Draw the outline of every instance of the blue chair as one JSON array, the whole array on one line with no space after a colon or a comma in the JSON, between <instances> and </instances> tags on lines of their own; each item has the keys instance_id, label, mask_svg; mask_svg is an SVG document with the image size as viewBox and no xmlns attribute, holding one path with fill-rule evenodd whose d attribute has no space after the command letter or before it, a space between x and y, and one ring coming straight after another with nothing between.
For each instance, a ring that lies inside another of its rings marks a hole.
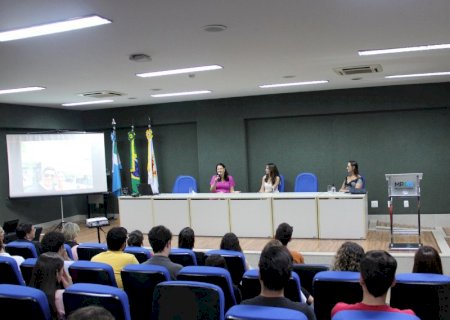
<instances>
[{"instance_id":1,"label":"blue chair","mask_svg":"<svg viewBox=\"0 0 450 320\"><path fill-rule=\"evenodd\" d=\"M332 318L332 320L421 320L416 316L402 313L388 312L372 311L350 310L345 310L336 313Z\"/></svg>"},{"instance_id":2,"label":"blue chair","mask_svg":"<svg viewBox=\"0 0 450 320\"><path fill-rule=\"evenodd\" d=\"M318 180L316 175L312 173L300 173L296 178L295 183L294 192L318 192Z\"/></svg>"},{"instance_id":3,"label":"blue chair","mask_svg":"<svg viewBox=\"0 0 450 320\"><path fill-rule=\"evenodd\" d=\"M152 318L156 320L177 319L213 319L224 320L224 296L221 288L213 284L191 281L180 281L169 281L160 283L156 286L153 297Z\"/></svg>"},{"instance_id":4,"label":"blue chair","mask_svg":"<svg viewBox=\"0 0 450 320\"><path fill-rule=\"evenodd\" d=\"M317 319L331 319L331 309L339 302L343 302L353 304L362 301L363 294L362 293L362 289L359 282L360 278L360 272L340 271L323 271L316 274L313 281L314 309Z\"/></svg>"},{"instance_id":5,"label":"blue chair","mask_svg":"<svg viewBox=\"0 0 450 320\"><path fill-rule=\"evenodd\" d=\"M280 174L280 182L278 188L279 192L284 192L285 190L285 185L284 176Z\"/></svg>"},{"instance_id":6,"label":"blue chair","mask_svg":"<svg viewBox=\"0 0 450 320\"><path fill-rule=\"evenodd\" d=\"M38 257L38 253L36 249L36 247L34 243L30 241L12 241L14 242L9 242L5 247L5 251L11 255L17 255L21 256L25 259L30 258L36 258Z\"/></svg>"},{"instance_id":7,"label":"blue chair","mask_svg":"<svg viewBox=\"0 0 450 320\"><path fill-rule=\"evenodd\" d=\"M68 244L64 244L64 247L67 253L68 257L72 260L74 260L73 253L72 254L72 249Z\"/></svg>"},{"instance_id":8,"label":"blue chair","mask_svg":"<svg viewBox=\"0 0 450 320\"><path fill-rule=\"evenodd\" d=\"M177 276L177 280L196 281L209 283L214 284L220 287L224 293L225 303L225 310L227 310L231 307L237 304L237 302L234 291L233 285L231 280L231 276L228 270L219 267L199 266L187 266L180 270Z\"/></svg>"},{"instance_id":9,"label":"blue chair","mask_svg":"<svg viewBox=\"0 0 450 320\"><path fill-rule=\"evenodd\" d=\"M20 285L25 286L25 282L20 271L16 261L14 258L6 256L0 256L0 284L9 284Z\"/></svg>"},{"instance_id":10,"label":"blue chair","mask_svg":"<svg viewBox=\"0 0 450 320\"><path fill-rule=\"evenodd\" d=\"M173 188L172 193L188 193L191 191L197 192L197 183L195 179L191 176L185 176L181 175L176 178Z\"/></svg>"},{"instance_id":11,"label":"blue chair","mask_svg":"<svg viewBox=\"0 0 450 320\"><path fill-rule=\"evenodd\" d=\"M69 267L69 273L72 278L73 283L93 283L106 285L113 286L117 287L117 285L113 269L111 265L105 263L86 261L74 261Z\"/></svg>"},{"instance_id":12,"label":"blue chair","mask_svg":"<svg viewBox=\"0 0 450 320\"><path fill-rule=\"evenodd\" d=\"M293 270L291 270L297 274L301 280L301 286L311 294L313 293L313 280L315 275L319 272L323 271L327 271L330 269L330 265L326 264L294 264L293 266Z\"/></svg>"},{"instance_id":13,"label":"blue chair","mask_svg":"<svg viewBox=\"0 0 450 320\"><path fill-rule=\"evenodd\" d=\"M7 315L15 319L25 319L48 320L52 319L47 298L44 292L38 289L20 285L0 284L0 309L2 312L4 318L8 318Z\"/></svg>"},{"instance_id":14,"label":"blue chair","mask_svg":"<svg viewBox=\"0 0 450 320\"><path fill-rule=\"evenodd\" d=\"M82 243L78 245L77 250L78 259L81 260L85 260L90 261L92 257L102 252L108 251L107 250L107 246L106 244L98 243Z\"/></svg>"},{"instance_id":15,"label":"blue chair","mask_svg":"<svg viewBox=\"0 0 450 320\"><path fill-rule=\"evenodd\" d=\"M233 284L238 285L240 284L243 275L246 269L245 255L241 252L237 251L225 250L211 250L205 253L205 259L211 255L219 255L225 258L228 270L232 278Z\"/></svg>"},{"instance_id":16,"label":"blue chair","mask_svg":"<svg viewBox=\"0 0 450 320\"><path fill-rule=\"evenodd\" d=\"M196 256L193 250L182 248L172 248L169 254L169 257L172 262L183 265L184 266L193 266L197 265L197 261Z\"/></svg>"},{"instance_id":17,"label":"blue chair","mask_svg":"<svg viewBox=\"0 0 450 320\"><path fill-rule=\"evenodd\" d=\"M29 285L32 275L33 269L37 261L37 258L28 258L20 265L20 269L24 280L26 285Z\"/></svg>"},{"instance_id":18,"label":"blue chair","mask_svg":"<svg viewBox=\"0 0 450 320\"><path fill-rule=\"evenodd\" d=\"M250 299L259 295L261 291L261 285L259 279L259 269L252 269L245 272L242 278L242 292L243 300ZM300 280L299 275L292 271L291 277L288 282L284 290L285 297L295 302L301 302L301 288ZM302 301L303 302L307 301Z\"/></svg>"},{"instance_id":19,"label":"blue chair","mask_svg":"<svg viewBox=\"0 0 450 320\"><path fill-rule=\"evenodd\" d=\"M420 319L424 320L435 319L450 319L450 308L449 304L450 298L450 277L445 275L421 273L405 273L396 275L396 284L391 290L390 306L402 309L412 309Z\"/></svg>"},{"instance_id":20,"label":"blue chair","mask_svg":"<svg viewBox=\"0 0 450 320\"><path fill-rule=\"evenodd\" d=\"M125 253L129 253L134 255L140 264L144 262L151 258L152 255L150 250L143 247L127 246L124 250Z\"/></svg>"},{"instance_id":21,"label":"blue chair","mask_svg":"<svg viewBox=\"0 0 450 320\"><path fill-rule=\"evenodd\" d=\"M85 283L77 283L65 289L63 295L63 299L66 316L68 316L74 311L82 307L93 305L101 306L111 312L114 316L116 320L131 320L128 297L124 291L115 287L105 285Z\"/></svg>"},{"instance_id":22,"label":"blue chair","mask_svg":"<svg viewBox=\"0 0 450 320\"><path fill-rule=\"evenodd\" d=\"M225 316L225 319L230 320L307 320L306 315L299 311L290 309L276 307L272 307L251 305L237 305L228 310Z\"/></svg>"},{"instance_id":23,"label":"blue chair","mask_svg":"<svg viewBox=\"0 0 450 320\"><path fill-rule=\"evenodd\" d=\"M133 320L150 319L152 312L151 303L153 296L154 289L158 283L170 280L170 275L167 269L164 266L140 264L134 265L127 265L122 269L121 274L124 290L127 294L129 299L131 316Z\"/></svg>"}]
</instances>

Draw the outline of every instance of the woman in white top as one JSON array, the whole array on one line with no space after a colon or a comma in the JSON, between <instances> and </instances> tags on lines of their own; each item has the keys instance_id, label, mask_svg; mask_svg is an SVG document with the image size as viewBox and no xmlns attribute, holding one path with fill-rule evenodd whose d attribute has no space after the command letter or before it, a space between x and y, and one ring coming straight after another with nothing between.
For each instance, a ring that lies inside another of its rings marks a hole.
<instances>
[{"instance_id":1,"label":"woman in white top","mask_svg":"<svg viewBox=\"0 0 450 320\"><path fill-rule=\"evenodd\" d=\"M273 193L278 192L278 187L280 183L280 178L278 170L275 164L273 163L268 163L265 168L265 174L262 178L261 187L259 191L261 193Z\"/></svg>"},{"instance_id":2,"label":"woman in white top","mask_svg":"<svg viewBox=\"0 0 450 320\"><path fill-rule=\"evenodd\" d=\"M4 241L4 237L5 233L2 227L0 227L0 256L5 256L12 257L16 262L18 267L24 262L24 258L20 256L16 255L11 256L10 254L5 251ZM20 269L19 270L20 272Z\"/></svg>"}]
</instances>

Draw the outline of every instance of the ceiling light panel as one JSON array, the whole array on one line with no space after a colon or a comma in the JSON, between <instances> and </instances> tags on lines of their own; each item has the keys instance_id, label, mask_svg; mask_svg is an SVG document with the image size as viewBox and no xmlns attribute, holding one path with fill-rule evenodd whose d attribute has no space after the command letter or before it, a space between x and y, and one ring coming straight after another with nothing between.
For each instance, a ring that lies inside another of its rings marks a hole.
<instances>
[{"instance_id":1,"label":"ceiling light panel","mask_svg":"<svg viewBox=\"0 0 450 320\"><path fill-rule=\"evenodd\" d=\"M184 96L188 95L210 94L212 91L206 90L202 90L200 91L181 92L174 93L158 94L151 95L151 97L159 98L164 97Z\"/></svg>"},{"instance_id":2,"label":"ceiling light panel","mask_svg":"<svg viewBox=\"0 0 450 320\"><path fill-rule=\"evenodd\" d=\"M6 89L0 90L0 94L4 94L19 93L34 91L44 90L46 88L42 87L26 87L22 88Z\"/></svg>"},{"instance_id":3,"label":"ceiling light panel","mask_svg":"<svg viewBox=\"0 0 450 320\"><path fill-rule=\"evenodd\" d=\"M85 105L100 104L114 102L114 100L100 100L96 101L81 102L67 103L61 105L63 106L76 106Z\"/></svg>"},{"instance_id":4,"label":"ceiling light panel","mask_svg":"<svg viewBox=\"0 0 450 320\"><path fill-rule=\"evenodd\" d=\"M387 76L384 78L388 79L403 78L424 77L443 76L449 76L450 74L450 72L435 72L433 73L428 73L414 74L396 75Z\"/></svg>"},{"instance_id":5,"label":"ceiling light panel","mask_svg":"<svg viewBox=\"0 0 450 320\"><path fill-rule=\"evenodd\" d=\"M435 50L450 49L450 44L440 44L436 45L426 45L410 47L395 48L387 49L364 50L357 51L360 56L377 55L385 54L400 53L411 52L424 51Z\"/></svg>"},{"instance_id":6,"label":"ceiling light panel","mask_svg":"<svg viewBox=\"0 0 450 320\"><path fill-rule=\"evenodd\" d=\"M136 76L141 77L154 77L171 75L188 73L192 73L199 72L216 70L223 69L223 67L218 65L210 65L206 66L194 67L178 69L170 70L163 71L151 72L136 74Z\"/></svg>"},{"instance_id":7,"label":"ceiling light panel","mask_svg":"<svg viewBox=\"0 0 450 320\"><path fill-rule=\"evenodd\" d=\"M287 83L271 84L263 85L258 86L263 89L268 88L287 87L292 86L302 86L307 85L324 84L330 82L327 80L320 80L318 81L311 81L303 82Z\"/></svg>"},{"instance_id":8,"label":"ceiling light panel","mask_svg":"<svg viewBox=\"0 0 450 320\"><path fill-rule=\"evenodd\" d=\"M46 35L51 34L75 30L97 26L105 24L111 23L111 21L98 16L92 16L81 18L77 18L58 22L29 27L8 31L0 32L0 42L10 41L15 40Z\"/></svg>"}]
</instances>

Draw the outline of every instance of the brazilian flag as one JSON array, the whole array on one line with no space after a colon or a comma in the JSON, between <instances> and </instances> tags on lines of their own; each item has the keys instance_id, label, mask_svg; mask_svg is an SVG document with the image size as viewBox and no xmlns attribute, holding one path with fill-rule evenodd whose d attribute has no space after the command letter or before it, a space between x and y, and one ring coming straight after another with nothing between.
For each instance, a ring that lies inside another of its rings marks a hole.
<instances>
[{"instance_id":1,"label":"brazilian flag","mask_svg":"<svg viewBox=\"0 0 450 320\"><path fill-rule=\"evenodd\" d=\"M138 193L138 186L140 183L140 177L138 160L136 151L135 146L135 140L136 134L134 130L131 130L128 134L128 139L130 142L130 163L131 183L131 187L132 193Z\"/></svg>"}]
</instances>

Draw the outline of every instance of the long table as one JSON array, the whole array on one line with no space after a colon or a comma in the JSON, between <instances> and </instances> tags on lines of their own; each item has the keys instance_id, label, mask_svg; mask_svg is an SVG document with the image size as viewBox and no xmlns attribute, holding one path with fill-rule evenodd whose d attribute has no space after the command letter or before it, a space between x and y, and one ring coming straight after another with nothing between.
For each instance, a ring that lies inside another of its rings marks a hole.
<instances>
[{"instance_id":1,"label":"long table","mask_svg":"<svg viewBox=\"0 0 450 320\"><path fill-rule=\"evenodd\" d=\"M125 227L129 231L138 229L146 233L155 225L166 225L175 235L183 228L187 226L192 227L198 236L221 236L228 232L233 232L240 237L273 237L277 226L285 221L294 227L293 238L348 239L366 239L368 224L368 216L367 195L340 193L316 193L312 192L302 193L291 192L270 194L260 193L234 193L230 194L208 193L182 194L163 194L152 196L131 197L127 196L119 197L119 209L121 226Z\"/></svg>"}]
</instances>

